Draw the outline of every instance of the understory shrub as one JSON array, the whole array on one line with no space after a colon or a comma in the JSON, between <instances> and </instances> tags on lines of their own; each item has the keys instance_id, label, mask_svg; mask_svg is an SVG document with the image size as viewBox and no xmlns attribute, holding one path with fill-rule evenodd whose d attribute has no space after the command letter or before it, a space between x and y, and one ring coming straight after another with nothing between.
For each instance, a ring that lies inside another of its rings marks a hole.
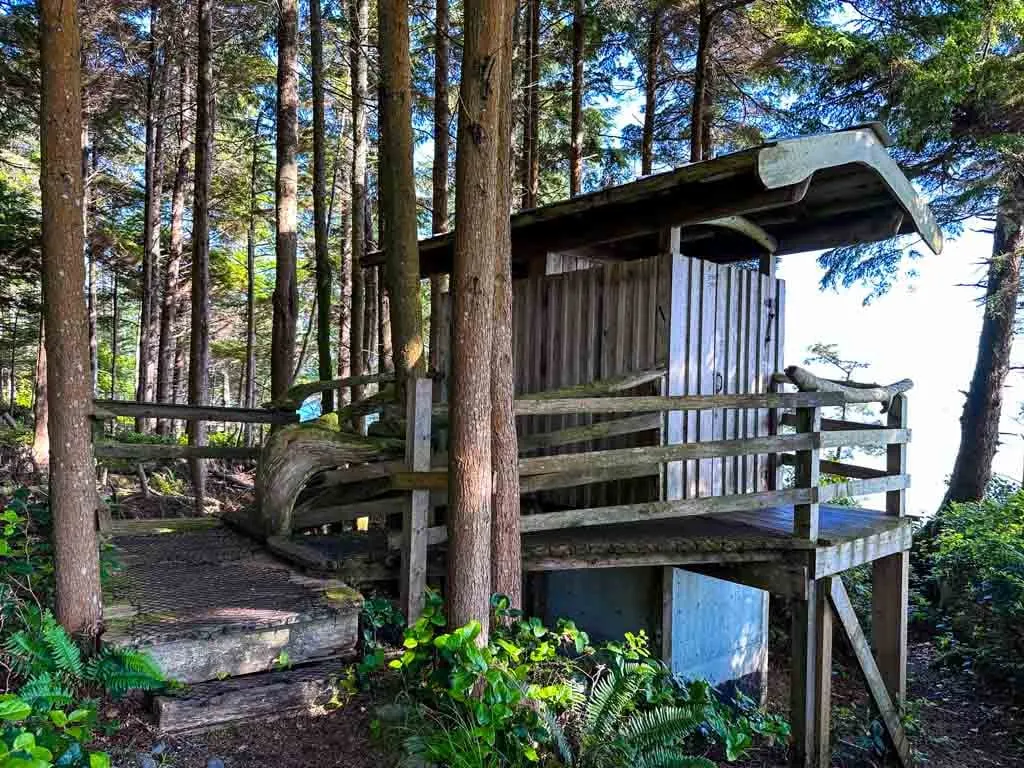
<instances>
[{"instance_id":1,"label":"understory shrub","mask_svg":"<svg viewBox=\"0 0 1024 768\"><path fill-rule=\"evenodd\" d=\"M938 606L936 621L941 632L940 647L946 660L991 678L1007 682L1018 696L1024 694L1024 492L1019 491L975 503L952 504L928 523L919 550L919 577L929 581L930 592Z\"/></svg>"},{"instance_id":2,"label":"understory shrub","mask_svg":"<svg viewBox=\"0 0 1024 768\"><path fill-rule=\"evenodd\" d=\"M0 768L103 768L111 763L105 754L86 749L96 728L101 726L96 710L99 695L121 696L132 690L158 690L166 685L158 668L146 655L126 650L107 650L87 656L55 619L49 608L54 599L53 556L50 540L51 521L47 505L23 489L16 493L0 514L0 668L6 676L3 689L10 692L0 696ZM112 566L109 556L103 559L103 572L108 574Z\"/></svg>"},{"instance_id":3,"label":"understory shrub","mask_svg":"<svg viewBox=\"0 0 1024 768\"><path fill-rule=\"evenodd\" d=\"M717 748L729 760L739 759L759 735L771 740L788 737L788 726L782 719L761 713L748 698L727 703L704 681L683 681L673 676L665 665L650 655L645 633L628 634L623 641L595 647L571 621L559 620L553 628L510 608L506 597L494 596L494 621L489 643L479 646L480 625L474 622L447 632L440 596L428 592L423 615L404 632L402 655L388 664L401 677L400 716L379 727L398 732L407 764L457 768L516 768L535 765L595 768L631 765L640 768L699 768L716 765L707 756ZM362 669L364 675L382 663L381 650L371 645Z\"/></svg>"}]
</instances>

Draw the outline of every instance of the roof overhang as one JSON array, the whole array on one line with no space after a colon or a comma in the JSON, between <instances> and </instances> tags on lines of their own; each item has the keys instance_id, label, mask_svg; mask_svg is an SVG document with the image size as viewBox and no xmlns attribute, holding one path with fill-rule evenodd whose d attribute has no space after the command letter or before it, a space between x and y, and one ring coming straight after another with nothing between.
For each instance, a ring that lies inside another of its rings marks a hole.
<instances>
[{"instance_id":1,"label":"roof overhang","mask_svg":"<svg viewBox=\"0 0 1024 768\"><path fill-rule=\"evenodd\" d=\"M680 226L684 253L719 262L744 261L771 250L780 255L879 241L901 234L917 233L934 253L942 250L942 234L929 209L886 150L889 140L879 125L870 124L828 134L776 141L538 208L522 211L510 217L514 268L524 265L534 258L554 251L606 259L648 256L656 251L659 236L666 228ZM421 274L451 271L453 234L445 233L420 242ZM380 262L379 253L366 260L370 263Z\"/></svg>"}]
</instances>

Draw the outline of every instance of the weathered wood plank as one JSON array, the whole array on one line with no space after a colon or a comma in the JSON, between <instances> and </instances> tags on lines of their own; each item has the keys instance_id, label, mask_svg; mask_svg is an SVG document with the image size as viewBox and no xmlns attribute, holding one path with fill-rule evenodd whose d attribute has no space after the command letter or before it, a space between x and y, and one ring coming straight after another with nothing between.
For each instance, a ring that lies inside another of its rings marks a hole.
<instances>
[{"instance_id":1,"label":"weathered wood plank","mask_svg":"<svg viewBox=\"0 0 1024 768\"><path fill-rule=\"evenodd\" d=\"M194 446L171 444L154 444L104 442L94 445L94 457L99 458L118 458L144 460L164 460L197 458L235 460L254 460L259 458L261 452L259 448L228 446Z\"/></svg>"},{"instance_id":2,"label":"weathered wood plank","mask_svg":"<svg viewBox=\"0 0 1024 768\"><path fill-rule=\"evenodd\" d=\"M748 494L669 500L568 510L526 516L522 518L521 529L524 533L583 527L642 522L682 517L713 514L723 512L750 511L777 505L799 503L812 497L813 490L796 488L779 491L772 491Z\"/></svg>"},{"instance_id":3,"label":"weathered wood plank","mask_svg":"<svg viewBox=\"0 0 1024 768\"><path fill-rule=\"evenodd\" d=\"M818 500L823 503L837 499L868 495L879 493L899 492L903 491L910 486L910 478L905 475L892 476L886 475L885 476L866 479L859 479L821 486L818 493Z\"/></svg>"},{"instance_id":4,"label":"weathered wood plank","mask_svg":"<svg viewBox=\"0 0 1024 768\"><path fill-rule=\"evenodd\" d=\"M408 622L413 623L422 613L426 588L428 540L427 533L430 495L428 490L413 490L410 494L402 528L400 595L400 604ZM408 382L406 460L410 471L430 470L432 384L430 380L421 378Z\"/></svg>"},{"instance_id":5,"label":"weathered wood plank","mask_svg":"<svg viewBox=\"0 0 1024 768\"><path fill-rule=\"evenodd\" d=\"M689 566L687 569L712 577L760 589L775 594L799 600L806 600L808 591L808 571L806 567L783 564L759 564L754 563L735 565L709 565Z\"/></svg>"},{"instance_id":6,"label":"weathered wood plank","mask_svg":"<svg viewBox=\"0 0 1024 768\"><path fill-rule=\"evenodd\" d=\"M529 554L524 556L523 567L527 572L536 572L606 568L681 566L704 563L715 563L780 562L784 559L782 552L691 552L611 553L598 556L571 555L561 556L545 556Z\"/></svg>"},{"instance_id":7,"label":"weathered wood plank","mask_svg":"<svg viewBox=\"0 0 1024 768\"><path fill-rule=\"evenodd\" d=\"M395 375L387 372L348 377L324 381L309 382L295 385L288 390L283 397L273 403L274 407L289 408L297 408L310 396L328 391L336 391L354 386L374 384L394 383Z\"/></svg>"},{"instance_id":8,"label":"weathered wood plank","mask_svg":"<svg viewBox=\"0 0 1024 768\"><path fill-rule=\"evenodd\" d=\"M300 419L294 411L282 410L256 409L126 401L103 399L95 399L93 418L108 420L120 417L133 417L175 419L189 421L202 421L252 423L283 424L297 423Z\"/></svg>"},{"instance_id":9,"label":"weathered wood plank","mask_svg":"<svg viewBox=\"0 0 1024 768\"><path fill-rule=\"evenodd\" d=\"M112 537L146 535L157 535L187 531L203 530L218 527L223 524L218 517L208 516L202 517L139 519L111 519L104 532Z\"/></svg>"},{"instance_id":10,"label":"weathered wood plank","mask_svg":"<svg viewBox=\"0 0 1024 768\"><path fill-rule=\"evenodd\" d=\"M910 430L906 429L874 428L870 429L844 430L829 432L822 432L821 439L821 448L827 448L862 446L884 446L909 443L911 436Z\"/></svg>"},{"instance_id":11,"label":"weathered wood plank","mask_svg":"<svg viewBox=\"0 0 1024 768\"><path fill-rule=\"evenodd\" d=\"M363 517L380 520L390 514L403 513L408 506L408 498L383 498L348 504L334 504L321 506L309 505L296 505L292 514L292 529L297 530L357 519Z\"/></svg>"},{"instance_id":12,"label":"weathered wood plank","mask_svg":"<svg viewBox=\"0 0 1024 768\"><path fill-rule=\"evenodd\" d=\"M902 765L907 768L913 764L911 749L901 722L899 711L891 698L885 681L878 667L841 579L835 578L831 580L830 599L836 614L854 651L872 697Z\"/></svg>"},{"instance_id":13,"label":"weathered wood plank","mask_svg":"<svg viewBox=\"0 0 1024 768\"><path fill-rule=\"evenodd\" d=\"M822 426L822 431L838 431L861 430L869 430L878 429L881 425L840 419L824 418L821 420ZM781 423L786 426L795 427L797 423L796 413L786 413L781 416Z\"/></svg>"},{"instance_id":14,"label":"weathered wood plank","mask_svg":"<svg viewBox=\"0 0 1024 768\"><path fill-rule=\"evenodd\" d=\"M516 398L515 405L517 415L559 415L575 413L621 413L695 411L723 408L789 408L819 406L836 406L842 404L842 396L835 393L813 393L758 393L715 395L587 397L551 399L532 399Z\"/></svg>"},{"instance_id":15,"label":"weathered wood plank","mask_svg":"<svg viewBox=\"0 0 1024 768\"><path fill-rule=\"evenodd\" d=\"M816 489L820 495L820 462L818 438L820 438L820 408L801 408L797 411L798 421L797 433L812 437L812 445L796 452L795 477L795 486L803 488ZM819 533L819 508L816 496L811 502L797 505L794 509L794 535L801 538L817 541Z\"/></svg>"},{"instance_id":16,"label":"weathered wood plank","mask_svg":"<svg viewBox=\"0 0 1024 768\"><path fill-rule=\"evenodd\" d=\"M884 477L888 474L886 470L827 460L820 460L820 472L824 474L865 480ZM782 465L795 466L795 456L791 454L781 454L779 460Z\"/></svg>"},{"instance_id":17,"label":"weathered wood plank","mask_svg":"<svg viewBox=\"0 0 1024 768\"><path fill-rule=\"evenodd\" d=\"M583 486L593 484L656 476L660 474L660 464L651 466L630 466L592 471L586 470L534 475L521 478L520 485L521 493L527 493Z\"/></svg>"},{"instance_id":18,"label":"weathered wood plank","mask_svg":"<svg viewBox=\"0 0 1024 768\"><path fill-rule=\"evenodd\" d=\"M793 602L792 609L793 613L791 639L790 720L792 732L792 752L790 765L800 768L820 768L816 763L816 751L815 725L817 714L817 665L816 652L818 632L818 592L822 587L821 583L810 579L808 583L807 599Z\"/></svg>"},{"instance_id":19,"label":"weathered wood plank","mask_svg":"<svg viewBox=\"0 0 1024 768\"><path fill-rule=\"evenodd\" d=\"M654 430L660 428L662 417L658 414L646 414L638 416L616 419L578 426L568 427L551 432L525 435L519 439L519 449L521 453L541 449L568 445L616 436Z\"/></svg>"},{"instance_id":20,"label":"weathered wood plank","mask_svg":"<svg viewBox=\"0 0 1024 768\"><path fill-rule=\"evenodd\" d=\"M908 406L908 397L904 394L899 394L892 399L887 416L887 426L892 429L907 430L909 425ZM890 475L906 475L908 468L907 445L904 443L887 446L887 470ZM906 513L906 496L905 487L889 489L886 495L886 510L888 514L898 517L903 517Z\"/></svg>"},{"instance_id":21,"label":"weathered wood plank","mask_svg":"<svg viewBox=\"0 0 1024 768\"><path fill-rule=\"evenodd\" d=\"M906 698L909 579L909 551L905 550L873 561L872 584L872 643L880 674L891 696L901 707Z\"/></svg>"},{"instance_id":22,"label":"weathered wood plank","mask_svg":"<svg viewBox=\"0 0 1024 768\"><path fill-rule=\"evenodd\" d=\"M907 523L885 531L860 535L845 541L818 548L815 554L815 577L820 578L829 575L837 574L863 564L876 561L881 558L908 550L912 544L912 528Z\"/></svg>"},{"instance_id":23,"label":"weathered wood plank","mask_svg":"<svg viewBox=\"0 0 1024 768\"><path fill-rule=\"evenodd\" d=\"M816 761L819 768L828 768L831 764L831 709L833 638L833 621L834 615L830 603L831 577L820 581L817 591L815 653L816 666L815 675L815 717L813 725Z\"/></svg>"}]
</instances>

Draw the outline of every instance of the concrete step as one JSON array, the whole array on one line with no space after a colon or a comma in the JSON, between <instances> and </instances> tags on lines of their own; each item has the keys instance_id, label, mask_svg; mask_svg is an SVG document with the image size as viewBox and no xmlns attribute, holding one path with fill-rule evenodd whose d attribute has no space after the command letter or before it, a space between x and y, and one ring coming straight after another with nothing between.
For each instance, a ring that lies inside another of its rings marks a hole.
<instances>
[{"instance_id":1,"label":"concrete step","mask_svg":"<svg viewBox=\"0 0 1024 768\"><path fill-rule=\"evenodd\" d=\"M244 720L276 718L324 711L338 694L338 681L343 672L343 664L339 659L295 668L197 684L177 693L154 696L153 709L158 729L163 733L191 733L216 729Z\"/></svg>"},{"instance_id":2,"label":"concrete step","mask_svg":"<svg viewBox=\"0 0 1024 768\"><path fill-rule=\"evenodd\" d=\"M316 660L350 655L356 647L362 596L338 580L306 577L267 552L261 545L223 527L158 534L118 536L113 539L122 567L105 588L105 630L102 642L111 647L132 647L149 653L169 679L184 683L195 683L269 671L286 664L296 665Z\"/></svg>"}]
</instances>

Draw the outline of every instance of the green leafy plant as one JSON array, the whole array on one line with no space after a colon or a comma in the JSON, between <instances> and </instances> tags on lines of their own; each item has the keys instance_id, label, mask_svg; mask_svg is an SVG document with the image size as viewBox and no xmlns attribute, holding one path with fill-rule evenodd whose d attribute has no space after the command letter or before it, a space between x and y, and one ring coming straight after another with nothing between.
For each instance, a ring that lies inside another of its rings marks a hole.
<instances>
[{"instance_id":1,"label":"green leafy plant","mask_svg":"<svg viewBox=\"0 0 1024 768\"><path fill-rule=\"evenodd\" d=\"M623 641L597 647L570 621L558 621L553 629L513 608L500 594L492 599L493 618L490 642L480 644L480 625L474 622L447 632L441 597L429 592L421 617L404 632L402 655L388 664L402 679L400 734L408 764L471 768L497 766L512 768L541 764L595 768L633 764L653 768L714 765L704 754L720 743L728 761L739 758L757 737L775 738L789 735L785 721L758 712L749 699L726 705L705 681L680 682L664 664L651 657L645 633L628 634Z\"/></svg>"}]
</instances>

